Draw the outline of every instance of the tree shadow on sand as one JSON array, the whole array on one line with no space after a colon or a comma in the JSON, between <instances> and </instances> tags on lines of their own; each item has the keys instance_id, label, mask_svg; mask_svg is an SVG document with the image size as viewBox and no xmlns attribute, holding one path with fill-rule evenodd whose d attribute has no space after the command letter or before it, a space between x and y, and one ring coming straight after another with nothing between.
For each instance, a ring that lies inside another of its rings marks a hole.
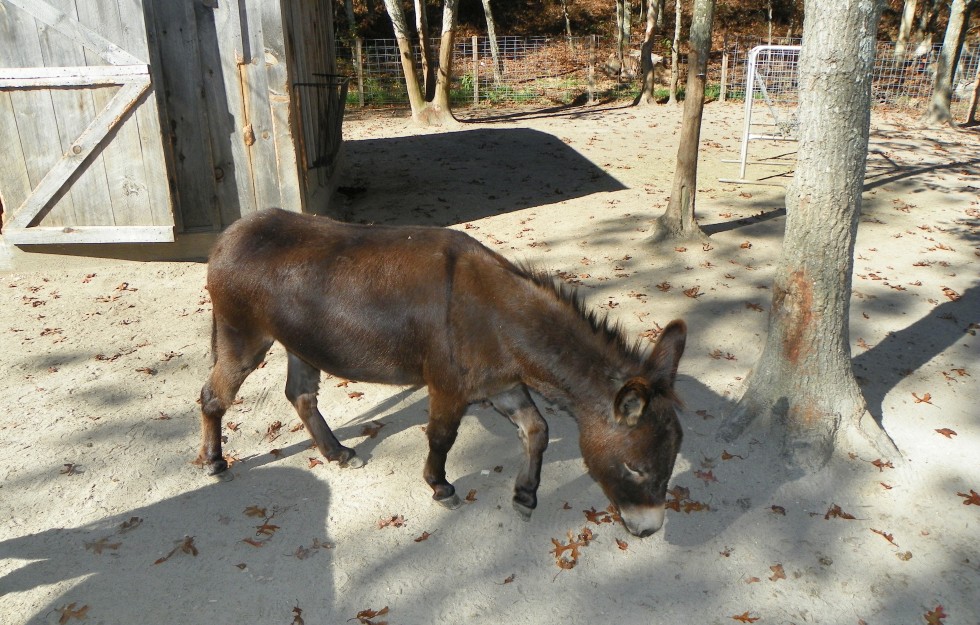
<instances>
[{"instance_id":1,"label":"tree shadow on sand","mask_svg":"<svg viewBox=\"0 0 980 625\"><path fill-rule=\"evenodd\" d=\"M66 613L98 623L211 623L288 622L299 605L310 622L331 622L334 597L329 570L331 558L326 528L329 494L325 485L308 472L287 468L246 469L230 481L216 481L201 488L78 527L57 527L38 533L12 538L0 543L3 558L26 561L0 579L0 596L49 586L44 605L33 614L5 615L27 624L74 622Z\"/></svg>"}]
</instances>

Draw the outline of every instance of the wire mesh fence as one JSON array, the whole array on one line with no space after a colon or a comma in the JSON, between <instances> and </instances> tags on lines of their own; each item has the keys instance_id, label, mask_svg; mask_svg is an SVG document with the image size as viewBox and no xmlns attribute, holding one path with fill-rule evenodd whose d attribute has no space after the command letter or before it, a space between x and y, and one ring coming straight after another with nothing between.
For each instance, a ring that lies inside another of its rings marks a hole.
<instances>
[{"instance_id":1,"label":"wire mesh fence","mask_svg":"<svg viewBox=\"0 0 980 625\"><path fill-rule=\"evenodd\" d=\"M594 36L568 37L497 37L498 54L495 60L488 37L469 37L456 40L453 53L453 80L450 90L454 108L477 104L566 103L590 101L600 97L634 97L640 88L638 51L628 56L621 68L615 60L614 42ZM350 107L408 106L408 100L397 42L393 39L371 39L338 46L340 72L352 77L346 103ZM872 86L873 104L922 111L931 97L935 70L941 44L922 53L911 47L904 54L896 56L894 43L878 43ZM744 99L748 56L752 48L763 43L798 46L801 39L775 38L771 41L741 36L728 39L722 51L713 53L708 73L709 88L719 90L721 99ZM781 106L794 106L798 91L797 62L791 55L773 52L763 70L774 85L769 92ZM951 110L956 120L964 121L980 63L980 44L965 45L957 67ZM679 66L680 86L684 87L686 60L682 54ZM416 70L421 71L421 52L415 47ZM433 55L438 57L439 39L431 39Z\"/></svg>"},{"instance_id":2,"label":"wire mesh fence","mask_svg":"<svg viewBox=\"0 0 980 625\"><path fill-rule=\"evenodd\" d=\"M872 73L872 105L915 111L923 111L932 97L936 67L942 47L939 43L924 51L909 47L904 53L896 55L896 45L890 42L878 42ZM773 85L769 91L777 105L796 106L798 96L798 52L786 51L772 51L758 66L759 78ZM722 91L727 98L741 99L745 97L748 58L753 48L768 42L759 38L739 37L729 42L723 53L728 58ZM964 46L954 78L951 109L954 119L965 121L968 113L967 109L980 65L980 44ZM774 38L773 45L800 45L801 39Z\"/></svg>"}]
</instances>

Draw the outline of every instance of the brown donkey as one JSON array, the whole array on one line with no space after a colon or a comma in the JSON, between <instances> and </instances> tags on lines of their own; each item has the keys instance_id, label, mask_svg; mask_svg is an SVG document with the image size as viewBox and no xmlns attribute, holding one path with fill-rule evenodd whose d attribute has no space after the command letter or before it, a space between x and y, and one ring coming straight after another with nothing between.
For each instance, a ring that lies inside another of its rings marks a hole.
<instances>
[{"instance_id":1,"label":"brown donkey","mask_svg":"<svg viewBox=\"0 0 980 625\"><path fill-rule=\"evenodd\" d=\"M628 530L639 537L651 534L663 525L665 492L682 439L673 386L687 335L684 321L671 321L648 357L605 319L585 311L577 297L550 278L515 265L461 232L440 228L364 226L341 223L325 218L269 209L239 220L216 242L208 267L207 287L213 301L213 368L201 392L203 441L198 460L214 474L228 468L221 451L221 419L246 377L260 364L274 340L288 351L287 395L323 456L344 466L361 467L361 459L338 441L316 407L320 371L356 381L429 387L428 454L423 473L437 501L453 509L461 503L445 473L446 458L468 404L485 400L516 425L526 455L515 484L514 507L527 518L536 506L542 458L548 442L548 427L528 393L529 386L567 409L577 420L583 457L590 473L617 507Z\"/></svg>"}]
</instances>

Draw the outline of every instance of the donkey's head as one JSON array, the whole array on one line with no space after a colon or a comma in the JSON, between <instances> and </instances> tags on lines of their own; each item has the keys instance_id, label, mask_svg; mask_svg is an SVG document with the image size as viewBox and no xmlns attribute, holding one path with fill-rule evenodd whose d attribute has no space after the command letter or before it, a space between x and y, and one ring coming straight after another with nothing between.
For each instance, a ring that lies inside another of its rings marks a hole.
<instances>
[{"instance_id":1,"label":"donkey's head","mask_svg":"<svg viewBox=\"0 0 980 625\"><path fill-rule=\"evenodd\" d=\"M614 505L618 507L625 526L632 534L642 537L656 532L663 525L666 490L682 440L682 431L675 410L678 400L673 389L679 361L685 347L686 325L682 320L674 320L664 329L655 347L644 364L641 374L626 380L615 396L608 418L596 420L581 430L581 446L586 466Z\"/></svg>"}]
</instances>

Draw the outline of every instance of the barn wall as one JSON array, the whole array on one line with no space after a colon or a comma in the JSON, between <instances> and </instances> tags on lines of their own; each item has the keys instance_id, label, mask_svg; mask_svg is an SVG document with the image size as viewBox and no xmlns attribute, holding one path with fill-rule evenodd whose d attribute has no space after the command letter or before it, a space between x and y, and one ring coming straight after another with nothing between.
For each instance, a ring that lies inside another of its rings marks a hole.
<instances>
[{"instance_id":1,"label":"barn wall","mask_svg":"<svg viewBox=\"0 0 980 625\"><path fill-rule=\"evenodd\" d=\"M158 57L153 65L163 86L163 109L173 153L173 184L185 231L220 230L238 218L266 206L280 206L297 211L302 210L294 136L289 113L289 81L283 31L283 8L276 2L249 0L238 2L172 2L168 0L147 0L152 6L151 24Z\"/></svg>"}]
</instances>

